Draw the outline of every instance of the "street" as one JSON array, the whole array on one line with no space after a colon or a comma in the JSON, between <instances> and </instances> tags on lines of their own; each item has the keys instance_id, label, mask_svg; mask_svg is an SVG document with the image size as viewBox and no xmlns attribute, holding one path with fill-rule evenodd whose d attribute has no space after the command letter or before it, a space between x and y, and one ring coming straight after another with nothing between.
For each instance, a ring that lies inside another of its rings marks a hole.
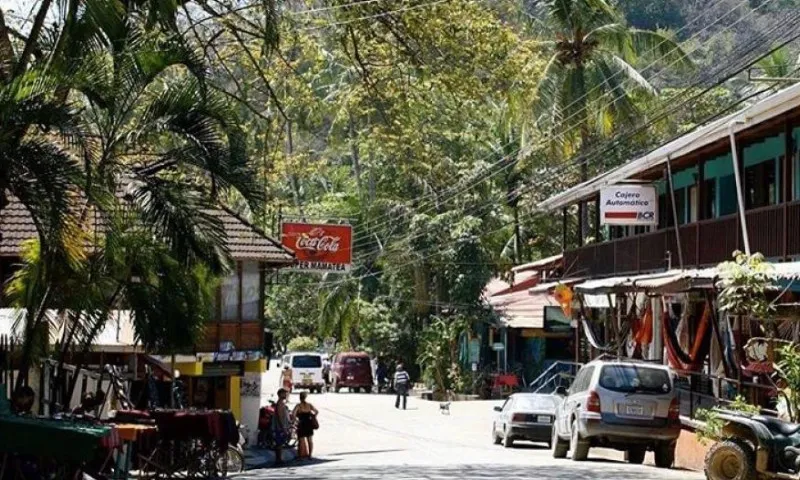
<instances>
[{"instance_id":1,"label":"street","mask_svg":"<svg viewBox=\"0 0 800 480\"><path fill-rule=\"evenodd\" d=\"M547 480L566 479L634 479L638 480L675 479L689 480L702 479L702 475L694 472L656 469L653 465L633 466L622 462L622 453L613 451L597 449L591 451L589 461L580 463L553 459L546 445L520 443L517 448L508 449L492 444L489 433L495 402L453 402L450 415L441 414L438 403L409 398L408 411L395 410L393 396L370 394L342 394L311 395L309 399L319 410L320 430L314 435L316 460L296 463L289 467L250 471L236 478L269 479L439 479L539 478ZM648 454L647 463L652 463L652 454ZM297 401L297 395L292 395L292 402Z\"/></svg>"}]
</instances>

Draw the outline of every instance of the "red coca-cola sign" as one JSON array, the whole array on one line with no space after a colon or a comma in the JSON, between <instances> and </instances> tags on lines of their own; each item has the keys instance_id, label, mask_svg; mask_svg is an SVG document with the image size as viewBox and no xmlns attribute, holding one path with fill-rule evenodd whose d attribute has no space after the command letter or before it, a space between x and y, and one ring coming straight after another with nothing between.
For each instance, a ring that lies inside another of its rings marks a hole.
<instances>
[{"instance_id":1,"label":"red coca-cola sign","mask_svg":"<svg viewBox=\"0 0 800 480\"><path fill-rule=\"evenodd\" d=\"M295 253L297 261L295 268L300 270L335 271L349 271L352 261L352 229L351 225L331 224L317 224L286 222L282 224L282 245Z\"/></svg>"}]
</instances>

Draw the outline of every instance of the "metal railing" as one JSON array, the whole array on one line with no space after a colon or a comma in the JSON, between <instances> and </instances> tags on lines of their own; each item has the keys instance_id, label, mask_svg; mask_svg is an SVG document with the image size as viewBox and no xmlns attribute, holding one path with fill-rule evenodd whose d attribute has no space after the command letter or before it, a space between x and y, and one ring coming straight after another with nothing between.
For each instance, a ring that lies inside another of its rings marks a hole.
<instances>
[{"instance_id":1,"label":"metal railing","mask_svg":"<svg viewBox=\"0 0 800 480\"><path fill-rule=\"evenodd\" d=\"M777 416L778 412L774 409L764 407L764 400L777 398L777 391L774 386L761 383L755 383L719 376L697 372L683 371L676 371L679 379L676 385L676 390L680 404L681 415L694 419L698 409L709 409L730 405L739 395L748 403L759 406L762 414Z\"/></svg>"},{"instance_id":2,"label":"metal railing","mask_svg":"<svg viewBox=\"0 0 800 480\"><path fill-rule=\"evenodd\" d=\"M534 393L541 393L551 386L553 390L561 384L556 381L570 378L574 378L578 370L584 365L581 363L566 361L556 361L534 380L528 386L528 390Z\"/></svg>"}]
</instances>

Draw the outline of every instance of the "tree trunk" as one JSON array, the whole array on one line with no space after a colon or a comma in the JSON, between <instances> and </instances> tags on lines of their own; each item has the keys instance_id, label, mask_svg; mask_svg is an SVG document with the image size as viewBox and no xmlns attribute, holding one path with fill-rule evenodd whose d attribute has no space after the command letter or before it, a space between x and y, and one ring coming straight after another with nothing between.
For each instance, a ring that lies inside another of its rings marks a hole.
<instances>
[{"instance_id":1,"label":"tree trunk","mask_svg":"<svg viewBox=\"0 0 800 480\"><path fill-rule=\"evenodd\" d=\"M0 7L0 80L6 82L10 79L14 65L16 61L12 44L10 39L11 33L6 24L2 9Z\"/></svg>"},{"instance_id":2,"label":"tree trunk","mask_svg":"<svg viewBox=\"0 0 800 480\"><path fill-rule=\"evenodd\" d=\"M361 169L359 150L357 142L357 137L355 129L355 125L352 117L350 115L348 125L349 137L351 153L353 173L355 177L358 197L361 198L362 194Z\"/></svg>"},{"instance_id":3,"label":"tree trunk","mask_svg":"<svg viewBox=\"0 0 800 480\"><path fill-rule=\"evenodd\" d=\"M579 100L576 106L580 120L580 145L579 154L575 160L579 162L580 178L581 184L589 179L588 157L586 155L589 149L589 143L591 139L591 133L589 127L589 117L587 111L588 106L586 101L585 70L582 61L578 62L576 78L577 82L577 93ZM588 208L580 208L580 231L579 246L583 246L588 234L589 221Z\"/></svg>"},{"instance_id":4,"label":"tree trunk","mask_svg":"<svg viewBox=\"0 0 800 480\"><path fill-rule=\"evenodd\" d=\"M28 61L33 53L37 43L51 4L52 0L42 0L42 1L32 26L27 40L14 69L15 76L18 76L24 72L27 67Z\"/></svg>"}]
</instances>

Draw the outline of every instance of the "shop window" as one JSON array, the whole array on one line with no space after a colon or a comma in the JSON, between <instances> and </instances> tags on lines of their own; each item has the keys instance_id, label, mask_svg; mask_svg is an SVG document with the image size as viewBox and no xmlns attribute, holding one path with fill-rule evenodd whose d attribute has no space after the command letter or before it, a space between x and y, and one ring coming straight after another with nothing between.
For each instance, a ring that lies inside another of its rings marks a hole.
<instances>
[{"instance_id":1,"label":"shop window","mask_svg":"<svg viewBox=\"0 0 800 480\"><path fill-rule=\"evenodd\" d=\"M745 183L745 204L747 209L752 209L772 205L776 203L777 192L775 161L766 161L746 168L744 173Z\"/></svg>"},{"instance_id":2,"label":"shop window","mask_svg":"<svg viewBox=\"0 0 800 480\"><path fill-rule=\"evenodd\" d=\"M242 321L255 321L260 319L260 277L259 266L257 262L242 262Z\"/></svg>"},{"instance_id":3,"label":"shop window","mask_svg":"<svg viewBox=\"0 0 800 480\"><path fill-rule=\"evenodd\" d=\"M668 199L666 194L660 194L658 198L658 209L659 213L658 222L658 228L660 229L665 228L670 225L670 220L671 216L669 213L669 206Z\"/></svg>"}]
</instances>

